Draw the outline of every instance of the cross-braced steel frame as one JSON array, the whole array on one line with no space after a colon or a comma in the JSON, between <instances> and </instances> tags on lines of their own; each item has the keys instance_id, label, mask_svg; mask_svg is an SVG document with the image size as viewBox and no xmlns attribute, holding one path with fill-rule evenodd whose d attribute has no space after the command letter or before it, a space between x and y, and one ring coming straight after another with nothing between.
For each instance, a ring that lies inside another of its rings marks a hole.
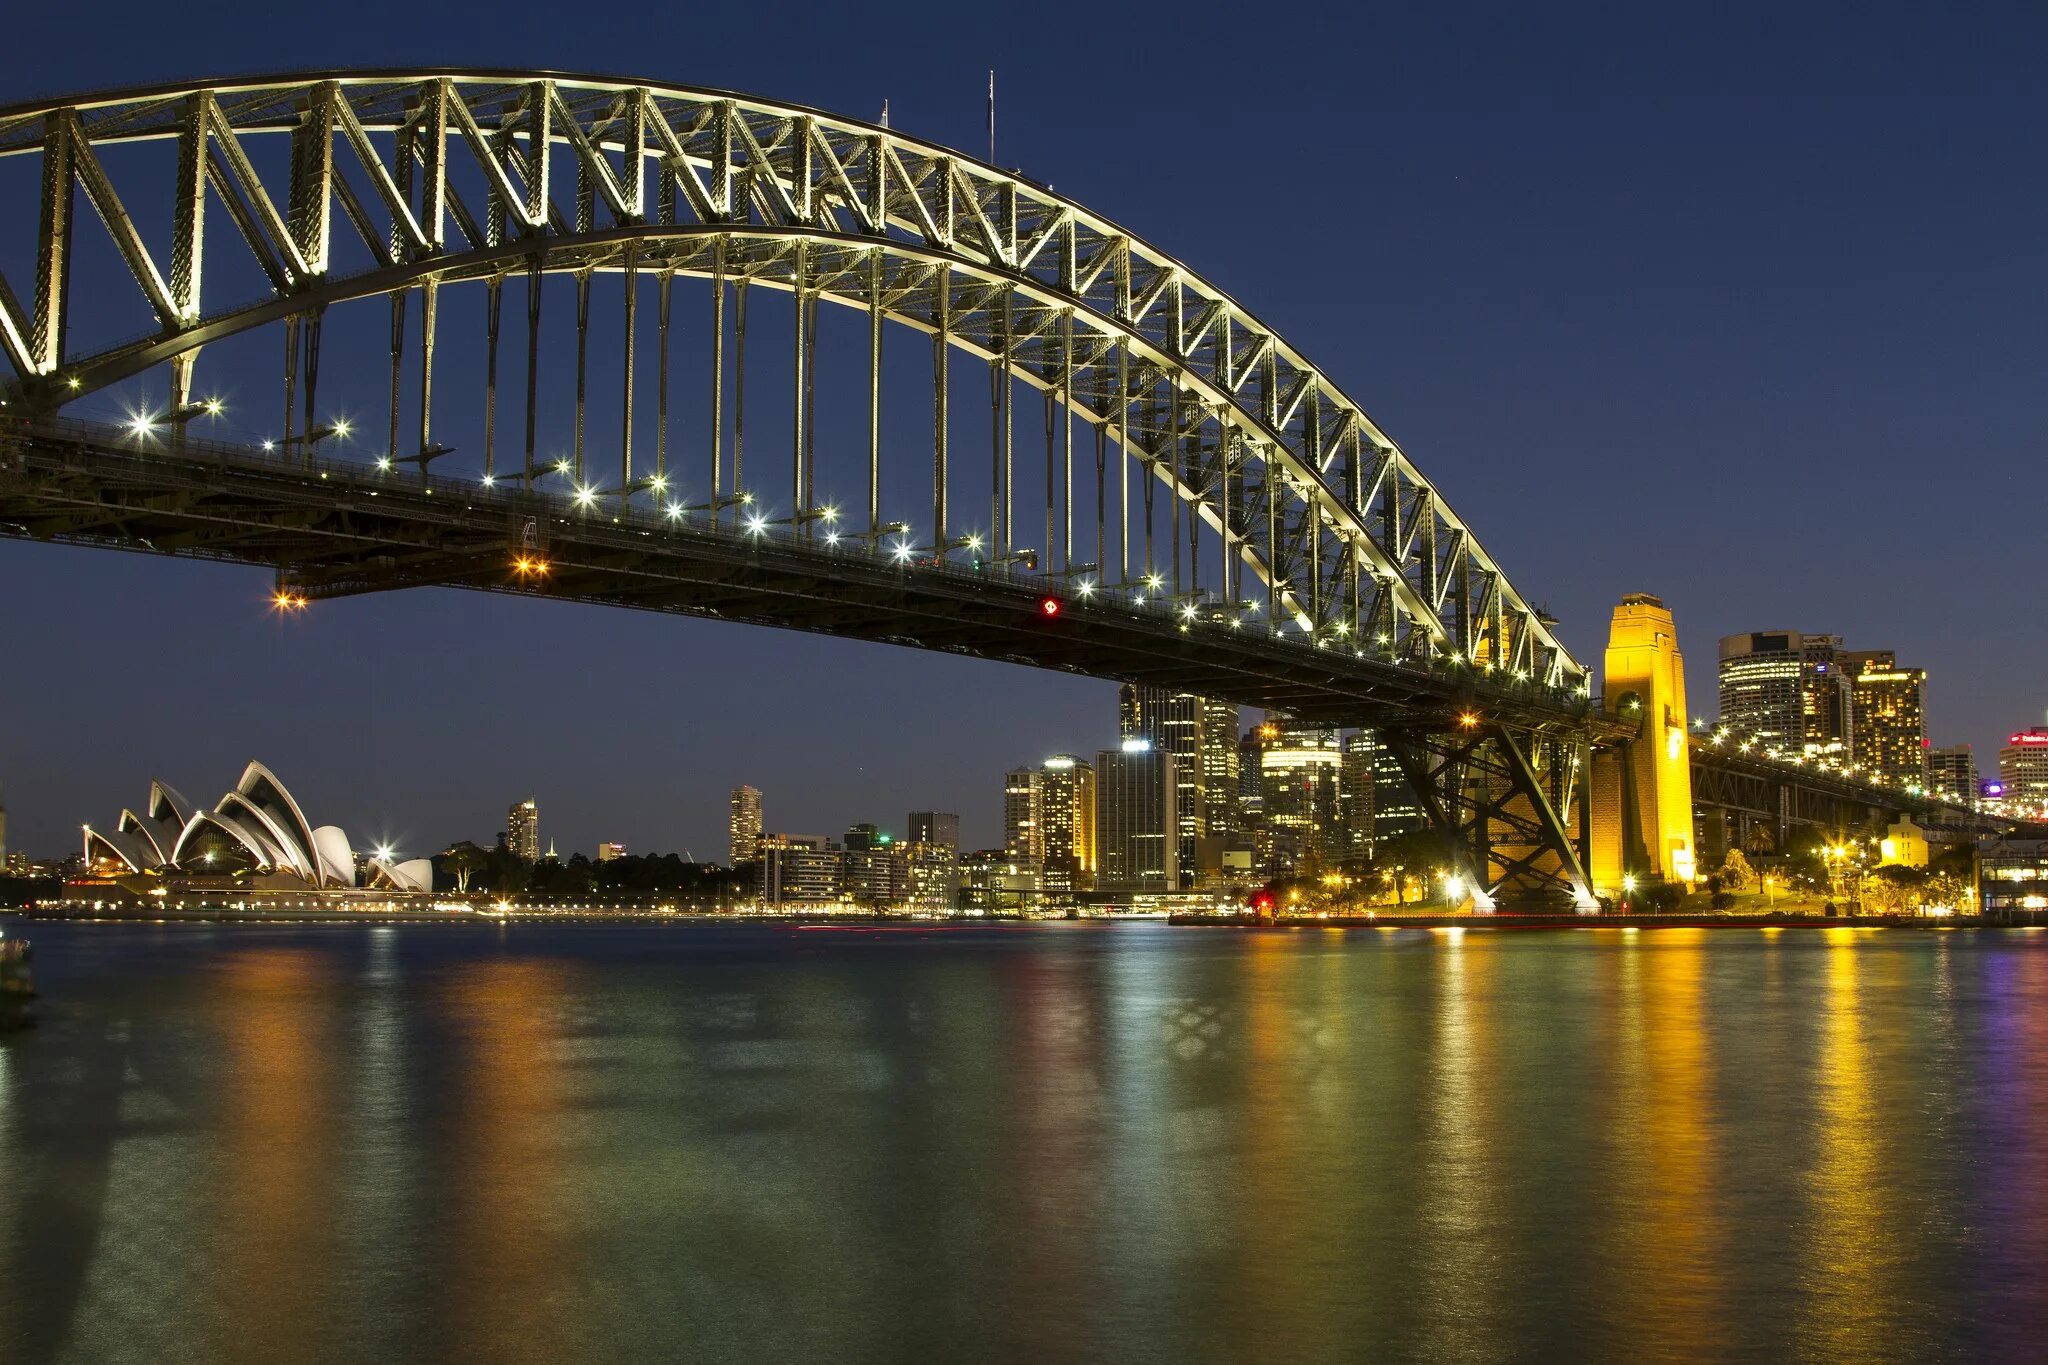
<instances>
[{"instance_id":1,"label":"cross-braced steel frame","mask_svg":"<svg viewBox=\"0 0 2048 1365\"><path fill-rule=\"evenodd\" d=\"M0 158L39 162L33 279L0 279L0 345L14 374L3 392L13 411L46 421L77 400L160 368L168 375L165 421L180 431L200 413L194 374L201 352L264 327L283 333L279 448L311 466L337 430L318 405L329 310L383 299L389 315L389 402L379 464L427 470L451 452L435 426L437 350L454 285L480 292L485 366L480 478L533 490L559 467L582 509L730 518L771 502L801 541L840 537L940 565L968 553L1030 568L1051 588L1173 602L1186 626L1297 637L1304 646L1431 674L1464 669L1466 690L1511 724L1537 692L1544 722L1589 703L1586 673L1422 473L1341 388L1237 302L1181 263L1036 181L894 131L730 93L524 72L425 71L306 75L125 91L0 110ZM864 515L819 493L819 304L854 310L865 321ZM884 333L905 327L931 340L929 508L884 509L885 470L907 457L884 438ZM1545 821L1561 867L1571 844L1509 730L1488 728L1487 760L1468 752L1457 772L1500 771L1513 799L1444 794L1445 820L1515 825L1486 848L1520 848ZM791 425L768 463L747 427L748 318L765 291L788 302L791 337L779 382ZM544 279L574 280L573 354L550 353L575 372L573 440L558 463L540 451ZM700 289L709 344L708 413L688 436L670 421L676 282ZM586 440L593 294L616 288L624 311L613 357L624 369L614 440ZM81 309L120 293L148 305L155 329L120 344L71 346ZM989 372L986 460L955 442L957 357ZM227 301L205 287L225 251L261 271L262 297ZM161 158L146 206L117 187L132 158ZM89 258L75 243L82 198L114 249ZM1043 490L1020 488L1020 445L1042 439ZM1542 858L1487 855L1478 864L1523 879ZM523 400L524 422L500 421L500 388ZM501 349L522 354L525 374L500 383ZM113 278L75 278L91 259Z\"/></svg>"}]
</instances>

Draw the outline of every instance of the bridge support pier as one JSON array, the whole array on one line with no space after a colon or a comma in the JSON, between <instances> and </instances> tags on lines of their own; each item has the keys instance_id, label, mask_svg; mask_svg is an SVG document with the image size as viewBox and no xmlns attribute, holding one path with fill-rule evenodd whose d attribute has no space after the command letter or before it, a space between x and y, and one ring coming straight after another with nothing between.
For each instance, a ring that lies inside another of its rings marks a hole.
<instances>
[{"instance_id":1,"label":"bridge support pier","mask_svg":"<svg viewBox=\"0 0 2048 1365\"><path fill-rule=\"evenodd\" d=\"M1483 722L1450 734L1393 728L1381 734L1432 826L1465 862L1456 872L1472 890L1476 909L1587 911L1596 908L1580 852L1583 830L1573 834L1574 815L1582 826L1585 807L1578 791L1586 769L1586 744L1578 735L1520 734L1500 725Z\"/></svg>"}]
</instances>

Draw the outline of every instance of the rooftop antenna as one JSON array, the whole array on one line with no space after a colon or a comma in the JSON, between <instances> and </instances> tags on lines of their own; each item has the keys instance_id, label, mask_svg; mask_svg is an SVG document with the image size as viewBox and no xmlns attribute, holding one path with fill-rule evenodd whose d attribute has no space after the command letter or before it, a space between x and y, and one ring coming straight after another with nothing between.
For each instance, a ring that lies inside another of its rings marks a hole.
<instances>
[{"instance_id":1,"label":"rooftop antenna","mask_svg":"<svg viewBox=\"0 0 2048 1365\"><path fill-rule=\"evenodd\" d=\"M991 68L988 72L987 101L988 145L988 161L991 166L996 165L996 74Z\"/></svg>"}]
</instances>

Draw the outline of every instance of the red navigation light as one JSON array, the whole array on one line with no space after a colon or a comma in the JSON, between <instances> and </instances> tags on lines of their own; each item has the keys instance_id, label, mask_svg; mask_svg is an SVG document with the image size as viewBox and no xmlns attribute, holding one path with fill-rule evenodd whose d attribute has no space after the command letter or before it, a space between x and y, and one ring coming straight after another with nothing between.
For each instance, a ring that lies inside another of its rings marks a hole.
<instances>
[{"instance_id":1,"label":"red navigation light","mask_svg":"<svg viewBox=\"0 0 2048 1365\"><path fill-rule=\"evenodd\" d=\"M1039 607L1042 614L1048 618L1056 617L1062 612L1062 603L1055 597L1046 597L1041 600Z\"/></svg>"}]
</instances>

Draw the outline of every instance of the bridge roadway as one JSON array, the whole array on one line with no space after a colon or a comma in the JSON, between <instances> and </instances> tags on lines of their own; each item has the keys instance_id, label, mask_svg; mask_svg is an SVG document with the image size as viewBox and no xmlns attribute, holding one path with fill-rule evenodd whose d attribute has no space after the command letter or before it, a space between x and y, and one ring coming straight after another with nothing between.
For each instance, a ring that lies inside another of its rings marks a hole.
<instances>
[{"instance_id":1,"label":"bridge roadway","mask_svg":"<svg viewBox=\"0 0 2048 1365\"><path fill-rule=\"evenodd\" d=\"M277 572L280 590L313 600L430 585L543 597L826 633L1188 691L1333 724L1454 731L1472 714L1519 731L1621 739L1635 726L1601 714L1586 694L1475 667L1376 658L1343 635L1316 640L1212 600L1200 605L1106 587L1087 592L1061 577L994 563L975 568L961 551L940 560L864 536L836 536L822 520L750 528L733 508L716 522L701 509L676 518L643 506L578 506L575 499L504 482L495 487L346 459L275 452L63 418L0 423L0 536L259 565ZM546 563L546 572L518 570L520 559Z\"/></svg>"}]
</instances>

